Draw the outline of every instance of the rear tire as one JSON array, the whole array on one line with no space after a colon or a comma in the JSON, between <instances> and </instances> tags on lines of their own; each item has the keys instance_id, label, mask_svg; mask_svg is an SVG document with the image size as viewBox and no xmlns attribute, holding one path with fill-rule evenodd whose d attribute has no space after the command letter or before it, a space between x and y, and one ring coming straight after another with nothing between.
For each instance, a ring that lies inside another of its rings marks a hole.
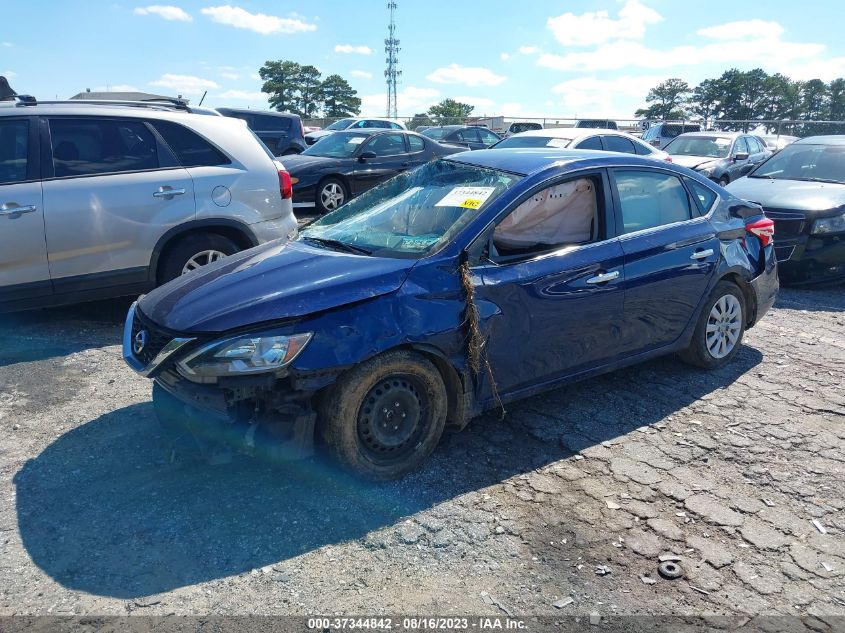
<instances>
[{"instance_id":1,"label":"rear tire","mask_svg":"<svg viewBox=\"0 0 845 633\"><path fill-rule=\"evenodd\" d=\"M330 177L320 182L316 188L315 197L316 210L321 214L325 214L333 211L349 200L349 193L345 184L339 178Z\"/></svg>"},{"instance_id":2,"label":"rear tire","mask_svg":"<svg viewBox=\"0 0 845 633\"><path fill-rule=\"evenodd\" d=\"M723 187L726 187L730 182L730 180L728 176L722 176L722 177L718 179L718 184Z\"/></svg>"},{"instance_id":3,"label":"rear tire","mask_svg":"<svg viewBox=\"0 0 845 633\"><path fill-rule=\"evenodd\" d=\"M714 289L703 308L688 348L679 353L680 358L690 364L707 369L716 369L730 362L738 351L741 345L746 325L746 305L745 298L740 288L733 283L721 280Z\"/></svg>"},{"instance_id":4,"label":"rear tire","mask_svg":"<svg viewBox=\"0 0 845 633\"><path fill-rule=\"evenodd\" d=\"M241 250L231 239L214 233L196 233L188 236L180 240L170 249L159 269L158 281L159 286L180 276L191 269L202 266L223 257L233 254Z\"/></svg>"},{"instance_id":5,"label":"rear tire","mask_svg":"<svg viewBox=\"0 0 845 633\"><path fill-rule=\"evenodd\" d=\"M335 457L351 471L370 480L383 481L399 478L418 467L433 451L442 436L447 414L447 392L442 378L432 363L420 355L407 351L393 351L367 361L355 367L341 377L322 401L318 431Z\"/></svg>"}]
</instances>

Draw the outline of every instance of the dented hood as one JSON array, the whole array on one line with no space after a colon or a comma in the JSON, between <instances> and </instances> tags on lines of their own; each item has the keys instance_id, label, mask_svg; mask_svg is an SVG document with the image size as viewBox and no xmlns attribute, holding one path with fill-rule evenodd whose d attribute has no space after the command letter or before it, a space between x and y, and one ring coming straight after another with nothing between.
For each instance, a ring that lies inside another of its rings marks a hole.
<instances>
[{"instance_id":1,"label":"dented hood","mask_svg":"<svg viewBox=\"0 0 845 633\"><path fill-rule=\"evenodd\" d=\"M276 241L226 258L158 288L141 299L138 306L141 312L157 324L174 331L187 333L220 332L267 322L304 316L395 291L401 286L416 260L364 256L325 249L300 241Z\"/></svg>"},{"instance_id":2,"label":"dented hood","mask_svg":"<svg viewBox=\"0 0 845 633\"><path fill-rule=\"evenodd\" d=\"M673 163L695 170L697 168L706 164L717 162L722 159L712 157L702 156L678 155L671 155Z\"/></svg>"}]
</instances>

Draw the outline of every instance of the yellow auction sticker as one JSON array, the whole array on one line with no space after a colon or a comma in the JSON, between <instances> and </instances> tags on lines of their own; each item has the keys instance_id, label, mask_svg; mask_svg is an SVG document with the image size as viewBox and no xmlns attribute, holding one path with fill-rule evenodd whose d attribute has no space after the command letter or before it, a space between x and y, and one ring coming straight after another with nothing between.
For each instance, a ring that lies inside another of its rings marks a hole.
<instances>
[{"instance_id":1,"label":"yellow auction sticker","mask_svg":"<svg viewBox=\"0 0 845 633\"><path fill-rule=\"evenodd\" d=\"M465 199L459 206L464 208L473 209L477 209L481 206L482 202L480 199Z\"/></svg>"}]
</instances>

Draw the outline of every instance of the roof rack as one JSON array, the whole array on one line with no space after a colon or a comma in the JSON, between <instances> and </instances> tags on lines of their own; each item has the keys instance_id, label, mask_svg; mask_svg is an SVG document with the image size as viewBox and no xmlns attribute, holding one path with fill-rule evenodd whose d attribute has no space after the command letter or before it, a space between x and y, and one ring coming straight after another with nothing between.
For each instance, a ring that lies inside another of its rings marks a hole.
<instances>
[{"instance_id":1,"label":"roof rack","mask_svg":"<svg viewBox=\"0 0 845 633\"><path fill-rule=\"evenodd\" d=\"M38 101L35 97L28 95L16 95L12 98L16 101L15 105L22 107L41 105L83 105L130 107L179 110L190 112L190 108L185 101L177 99L152 99L140 101L114 100L97 100L79 99Z\"/></svg>"}]
</instances>

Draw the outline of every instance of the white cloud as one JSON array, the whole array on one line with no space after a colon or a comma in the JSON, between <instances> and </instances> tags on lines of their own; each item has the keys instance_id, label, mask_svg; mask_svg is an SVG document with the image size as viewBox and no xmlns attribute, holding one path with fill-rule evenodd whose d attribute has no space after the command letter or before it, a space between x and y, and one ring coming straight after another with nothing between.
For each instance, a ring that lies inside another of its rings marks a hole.
<instances>
[{"instance_id":1,"label":"white cloud","mask_svg":"<svg viewBox=\"0 0 845 633\"><path fill-rule=\"evenodd\" d=\"M10 70L6 70L1 72L0 74L1 74L7 78L7 80L11 80L17 77L18 75L14 71Z\"/></svg>"},{"instance_id":2,"label":"white cloud","mask_svg":"<svg viewBox=\"0 0 845 633\"><path fill-rule=\"evenodd\" d=\"M5 42L5 41L0 44L4 47L10 48L13 47L13 44L9 42Z\"/></svg>"},{"instance_id":3,"label":"white cloud","mask_svg":"<svg viewBox=\"0 0 845 633\"><path fill-rule=\"evenodd\" d=\"M298 17L285 18L259 13L252 14L240 7L228 5L213 7L208 7L201 9L201 13L207 16L214 22L252 31L265 35L280 33L289 34L313 31L317 28L315 24L309 23Z\"/></svg>"},{"instance_id":4,"label":"white cloud","mask_svg":"<svg viewBox=\"0 0 845 633\"><path fill-rule=\"evenodd\" d=\"M440 92L435 89L409 86L397 94L397 105L400 115L407 116L420 112L424 112L439 101L441 97ZM384 116L386 111L387 95L383 93L362 96L362 116Z\"/></svg>"},{"instance_id":5,"label":"white cloud","mask_svg":"<svg viewBox=\"0 0 845 633\"><path fill-rule=\"evenodd\" d=\"M500 59L504 61L507 61L511 57L509 53L505 52L504 52L500 54Z\"/></svg>"},{"instance_id":6,"label":"white cloud","mask_svg":"<svg viewBox=\"0 0 845 633\"><path fill-rule=\"evenodd\" d=\"M228 79L234 81L238 80L241 76L237 73L226 71L220 73L220 76L226 79Z\"/></svg>"},{"instance_id":7,"label":"white cloud","mask_svg":"<svg viewBox=\"0 0 845 633\"><path fill-rule=\"evenodd\" d=\"M145 7L139 7L134 9L135 15L156 15L168 21L175 21L190 22L194 20L189 14L179 7L167 5L152 5Z\"/></svg>"},{"instance_id":8,"label":"white cloud","mask_svg":"<svg viewBox=\"0 0 845 633\"><path fill-rule=\"evenodd\" d=\"M364 79L372 79L373 75L369 72L360 70L353 70L349 72L352 76Z\"/></svg>"},{"instance_id":9,"label":"white cloud","mask_svg":"<svg viewBox=\"0 0 845 633\"><path fill-rule=\"evenodd\" d=\"M427 76L427 79L435 83L450 84L463 84L469 86L496 86L506 81L507 77L496 74L489 69L481 67L463 67L456 64L451 65L437 69Z\"/></svg>"},{"instance_id":10,"label":"white cloud","mask_svg":"<svg viewBox=\"0 0 845 633\"><path fill-rule=\"evenodd\" d=\"M373 53L373 50L367 46L360 45L360 46L353 45L347 44L339 44L334 46L334 52L338 53L349 54L356 54L369 55Z\"/></svg>"},{"instance_id":11,"label":"white cloud","mask_svg":"<svg viewBox=\"0 0 845 633\"><path fill-rule=\"evenodd\" d=\"M518 49L520 54L525 55L530 55L539 53L540 51L539 47L535 46L523 46Z\"/></svg>"},{"instance_id":12,"label":"white cloud","mask_svg":"<svg viewBox=\"0 0 845 633\"><path fill-rule=\"evenodd\" d=\"M153 86L168 88L181 94L200 94L206 90L219 88L219 85L214 81L193 76L187 75L181 75L166 73L159 79L149 83Z\"/></svg>"},{"instance_id":13,"label":"white cloud","mask_svg":"<svg viewBox=\"0 0 845 633\"><path fill-rule=\"evenodd\" d=\"M776 70L791 78L797 80L821 79L827 82L845 76L845 57L836 57L825 59L807 59L794 64L789 64Z\"/></svg>"},{"instance_id":14,"label":"white cloud","mask_svg":"<svg viewBox=\"0 0 845 633\"><path fill-rule=\"evenodd\" d=\"M666 78L661 75L641 75L637 76L623 76L610 79L600 79L594 76L574 79L559 83L552 88L552 92L560 96L560 104L568 116L576 117L607 117L621 114L620 119L630 118L637 106L641 104L649 89Z\"/></svg>"},{"instance_id":15,"label":"white cloud","mask_svg":"<svg viewBox=\"0 0 845 633\"><path fill-rule=\"evenodd\" d=\"M670 69L707 64L718 64L734 67L745 65L757 65L771 72L782 72L785 66L798 60L812 60L822 54L825 48L822 44L786 42L776 38L753 40L746 36L742 41L720 41L699 46L683 45L668 49L651 49L638 42L620 40L600 46L589 52L570 53L565 55L547 54L540 55L537 62L541 66L557 70L586 72L616 70L628 67L637 67L653 69Z\"/></svg>"},{"instance_id":16,"label":"white cloud","mask_svg":"<svg viewBox=\"0 0 845 633\"><path fill-rule=\"evenodd\" d=\"M701 36L721 40L733 40L771 38L778 38L784 33L784 29L778 22L753 19L745 21L736 21L710 27L699 29L696 33Z\"/></svg>"},{"instance_id":17,"label":"white cloud","mask_svg":"<svg viewBox=\"0 0 845 633\"><path fill-rule=\"evenodd\" d=\"M663 21L663 17L654 10L644 5L638 0L628 0L618 13L617 19L610 18L608 11L589 12L579 15L569 12L548 19L547 24L557 40L565 46L590 46L617 39L640 39L644 37L646 26Z\"/></svg>"},{"instance_id":18,"label":"white cloud","mask_svg":"<svg viewBox=\"0 0 845 633\"><path fill-rule=\"evenodd\" d=\"M249 75L250 79L258 81L262 79L261 78L260 75L256 73L253 73Z\"/></svg>"},{"instance_id":19,"label":"white cloud","mask_svg":"<svg viewBox=\"0 0 845 633\"><path fill-rule=\"evenodd\" d=\"M226 99L243 100L247 101L266 102L268 97L267 94L259 91L255 92L239 90L229 90L219 95L220 98Z\"/></svg>"}]
</instances>

